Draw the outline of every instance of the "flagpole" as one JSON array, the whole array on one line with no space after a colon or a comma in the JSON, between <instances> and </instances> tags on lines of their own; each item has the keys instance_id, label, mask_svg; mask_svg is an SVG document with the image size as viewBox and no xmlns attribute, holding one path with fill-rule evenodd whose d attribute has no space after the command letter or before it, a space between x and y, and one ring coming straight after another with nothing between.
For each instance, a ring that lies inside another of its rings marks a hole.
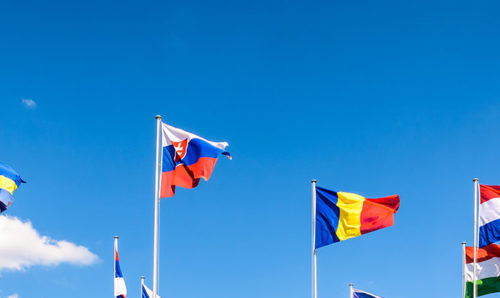
<instances>
[{"instance_id":1,"label":"flagpole","mask_svg":"<svg viewBox=\"0 0 500 298\"><path fill-rule=\"evenodd\" d=\"M155 189L154 225L154 251L153 274L153 297L157 297L158 287L158 238L159 204L159 189L160 179L159 175L160 167L160 151L161 127L162 117L159 115L156 116L157 124L156 147L156 154L155 177Z\"/></svg>"},{"instance_id":2,"label":"flagpole","mask_svg":"<svg viewBox=\"0 0 500 298\"><path fill-rule=\"evenodd\" d=\"M477 268L476 270L477 264L477 259L478 237L478 222L477 224L478 216L478 178L474 178L473 180L474 184L474 241L473 262L473 298L477 298L477 272L476 274Z\"/></svg>"},{"instance_id":3,"label":"flagpole","mask_svg":"<svg viewBox=\"0 0 500 298\"><path fill-rule=\"evenodd\" d=\"M114 243L113 258L114 262L113 263L114 272L113 277L113 285L114 283L113 292L113 297L115 297L114 293L115 289L115 285L116 271L116 255L118 240L118 236L114 236Z\"/></svg>"},{"instance_id":4,"label":"flagpole","mask_svg":"<svg viewBox=\"0 0 500 298\"><path fill-rule=\"evenodd\" d=\"M316 184L317 180L313 178L312 183L312 298L317 298L317 278L316 257L315 240L316 228Z\"/></svg>"},{"instance_id":5,"label":"flagpole","mask_svg":"<svg viewBox=\"0 0 500 298\"><path fill-rule=\"evenodd\" d=\"M141 276L141 283L140 296L138 297L143 297L143 289L144 281L145 277L143 276Z\"/></svg>"},{"instance_id":6,"label":"flagpole","mask_svg":"<svg viewBox=\"0 0 500 298\"><path fill-rule=\"evenodd\" d=\"M462 298L464 298L465 297L466 283L465 271L466 267L466 242L464 241L460 244L462 244Z\"/></svg>"},{"instance_id":7,"label":"flagpole","mask_svg":"<svg viewBox=\"0 0 500 298\"><path fill-rule=\"evenodd\" d=\"M353 298L353 284L351 284L353 283L349 284L350 290L350 298Z\"/></svg>"}]
</instances>

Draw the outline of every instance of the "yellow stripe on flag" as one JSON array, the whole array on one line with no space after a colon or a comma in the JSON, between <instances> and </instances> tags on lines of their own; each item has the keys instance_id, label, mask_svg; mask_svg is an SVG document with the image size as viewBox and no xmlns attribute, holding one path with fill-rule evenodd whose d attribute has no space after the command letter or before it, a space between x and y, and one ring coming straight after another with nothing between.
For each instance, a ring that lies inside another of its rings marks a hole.
<instances>
[{"instance_id":1,"label":"yellow stripe on flag","mask_svg":"<svg viewBox=\"0 0 500 298\"><path fill-rule=\"evenodd\" d=\"M337 206L338 206L340 210L338 226L336 233L340 241L359 236L361 235L360 226L361 228L361 213L363 205L365 198L359 195L352 193L341 192L337 192L338 198Z\"/></svg>"},{"instance_id":2,"label":"yellow stripe on flag","mask_svg":"<svg viewBox=\"0 0 500 298\"><path fill-rule=\"evenodd\" d=\"M0 189L4 189L13 194L13 193L17 188L17 187L16 183L12 180L4 176L0 175Z\"/></svg>"}]
</instances>

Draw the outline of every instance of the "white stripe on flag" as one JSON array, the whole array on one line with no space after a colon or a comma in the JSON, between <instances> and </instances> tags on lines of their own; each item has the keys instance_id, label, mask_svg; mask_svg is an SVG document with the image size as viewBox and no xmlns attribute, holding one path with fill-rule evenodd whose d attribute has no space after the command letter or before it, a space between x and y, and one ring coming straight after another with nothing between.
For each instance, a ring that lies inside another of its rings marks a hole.
<instances>
[{"instance_id":1,"label":"white stripe on flag","mask_svg":"<svg viewBox=\"0 0 500 298\"><path fill-rule=\"evenodd\" d=\"M482 226L490 222L500 219L500 198L495 198L487 201L479 205L479 214L480 216L479 221L479 225Z\"/></svg>"},{"instance_id":2,"label":"white stripe on flag","mask_svg":"<svg viewBox=\"0 0 500 298\"><path fill-rule=\"evenodd\" d=\"M477 275L477 279L479 280L491 277L496 277L500 276L500 258L496 257L498 258L494 258L481 262L477 263L477 270L476 268ZM466 281L473 281L473 263L469 263L471 264L466 264L465 273L466 277Z\"/></svg>"},{"instance_id":3,"label":"white stripe on flag","mask_svg":"<svg viewBox=\"0 0 500 298\"><path fill-rule=\"evenodd\" d=\"M121 277L115 277L114 280L114 293L115 297L121 295L126 295L127 293L127 291L124 279Z\"/></svg>"},{"instance_id":4,"label":"white stripe on flag","mask_svg":"<svg viewBox=\"0 0 500 298\"><path fill-rule=\"evenodd\" d=\"M197 135L169 125L162 122L162 148L167 146L172 145L171 141L178 142L182 141L186 139L190 140L196 138L203 140L213 146L222 150L225 150L225 147L229 146L227 142L216 142L210 141Z\"/></svg>"}]
</instances>

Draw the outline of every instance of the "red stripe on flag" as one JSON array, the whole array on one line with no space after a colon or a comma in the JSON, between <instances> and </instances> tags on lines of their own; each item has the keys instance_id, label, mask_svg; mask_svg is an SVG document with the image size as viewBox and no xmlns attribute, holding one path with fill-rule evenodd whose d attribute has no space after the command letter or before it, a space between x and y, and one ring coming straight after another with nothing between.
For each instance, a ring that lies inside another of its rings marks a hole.
<instances>
[{"instance_id":1,"label":"red stripe on flag","mask_svg":"<svg viewBox=\"0 0 500 298\"><path fill-rule=\"evenodd\" d=\"M177 166L174 171L162 172L161 178L160 198L171 197L175 195L175 186L178 186L190 189L195 187L198 185L201 178L205 179L207 181L210 177L218 158L200 157L196 163L189 166L181 165Z\"/></svg>"},{"instance_id":2,"label":"red stripe on flag","mask_svg":"<svg viewBox=\"0 0 500 298\"><path fill-rule=\"evenodd\" d=\"M360 230L361 234L364 234L393 225L394 223L394 215L398 210L400 202L398 195L394 195L386 197L375 199L366 199L363 203L363 208L361 212L361 225Z\"/></svg>"},{"instance_id":3,"label":"red stripe on flag","mask_svg":"<svg viewBox=\"0 0 500 298\"><path fill-rule=\"evenodd\" d=\"M491 244L481 248L478 248L477 255L477 262L482 262L493 258L500 257L500 245L495 244ZM466 247L466 263L468 264L473 263L473 257L474 251L473 247Z\"/></svg>"},{"instance_id":4,"label":"red stripe on flag","mask_svg":"<svg viewBox=\"0 0 500 298\"><path fill-rule=\"evenodd\" d=\"M481 204L491 199L498 198L500 198L500 186L482 185L480 185L480 202Z\"/></svg>"}]
</instances>

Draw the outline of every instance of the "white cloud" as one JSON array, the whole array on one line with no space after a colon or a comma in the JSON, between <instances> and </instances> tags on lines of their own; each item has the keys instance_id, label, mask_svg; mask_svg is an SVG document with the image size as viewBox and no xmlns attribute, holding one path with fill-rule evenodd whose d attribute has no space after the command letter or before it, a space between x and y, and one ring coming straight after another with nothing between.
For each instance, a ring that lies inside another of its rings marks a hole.
<instances>
[{"instance_id":1,"label":"white cloud","mask_svg":"<svg viewBox=\"0 0 500 298\"><path fill-rule=\"evenodd\" d=\"M53 240L46 236L41 236L33 227L30 221L24 222L15 217L5 216L0 216L0 257L0 270L23 270L29 267L37 265L48 266L54 266L63 263L68 263L76 265L91 265L97 261L98 257L86 248L64 240L60 241Z\"/></svg>"},{"instance_id":2,"label":"white cloud","mask_svg":"<svg viewBox=\"0 0 500 298\"><path fill-rule=\"evenodd\" d=\"M27 107L31 109L35 109L36 107L36 102L32 99L28 99L22 98L21 100L22 104L23 104Z\"/></svg>"},{"instance_id":3,"label":"white cloud","mask_svg":"<svg viewBox=\"0 0 500 298\"><path fill-rule=\"evenodd\" d=\"M13 294L11 295L10 295L6 298L19 298L19 295L17 294Z\"/></svg>"}]
</instances>

